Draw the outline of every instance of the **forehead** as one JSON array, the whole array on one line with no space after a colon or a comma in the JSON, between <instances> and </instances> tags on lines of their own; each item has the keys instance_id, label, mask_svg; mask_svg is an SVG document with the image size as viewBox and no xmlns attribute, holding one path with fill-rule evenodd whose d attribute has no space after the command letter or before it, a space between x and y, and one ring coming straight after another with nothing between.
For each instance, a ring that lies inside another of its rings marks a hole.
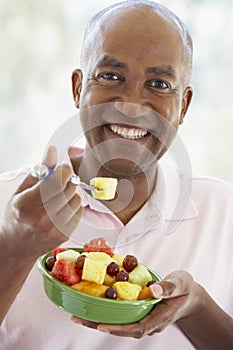
<instances>
[{"instance_id":1,"label":"forehead","mask_svg":"<svg viewBox=\"0 0 233 350\"><path fill-rule=\"evenodd\" d=\"M146 9L142 10L130 9L116 9L106 13L98 22L93 33L93 37L92 44L89 48L90 53L89 58L104 55L108 55L113 56L125 61L126 60L134 59L139 60L141 64L148 61L161 60L161 63L172 63L166 61L176 61L182 59L184 52L184 47L181 30L175 21L158 14L155 11ZM154 62L150 62L149 65Z\"/></svg>"}]
</instances>

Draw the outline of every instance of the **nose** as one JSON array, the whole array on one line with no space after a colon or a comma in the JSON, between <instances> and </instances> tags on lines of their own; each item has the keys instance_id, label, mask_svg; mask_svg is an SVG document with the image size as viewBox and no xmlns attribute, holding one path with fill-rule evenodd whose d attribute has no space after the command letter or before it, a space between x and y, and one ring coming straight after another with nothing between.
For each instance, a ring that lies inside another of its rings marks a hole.
<instances>
[{"instance_id":1,"label":"nose","mask_svg":"<svg viewBox=\"0 0 233 350\"><path fill-rule=\"evenodd\" d=\"M136 117L141 117L147 114L150 109L150 108L144 105L142 105L130 102L125 101L121 102L119 101L115 101L114 104L115 109L124 115L128 117L133 117L138 118Z\"/></svg>"},{"instance_id":2,"label":"nose","mask_svg":"<svg viewBox=\"0 0 233 350\"><path fill-rule=\"evenodd\" d=\"M151 108L149 101L148 101L145 89L141 79L135 77L133 80L129 80L123 85L117 98L115 98L115 107L119 112L128 117L141 117L147 114Z\"/></svg>"}]
</instances>

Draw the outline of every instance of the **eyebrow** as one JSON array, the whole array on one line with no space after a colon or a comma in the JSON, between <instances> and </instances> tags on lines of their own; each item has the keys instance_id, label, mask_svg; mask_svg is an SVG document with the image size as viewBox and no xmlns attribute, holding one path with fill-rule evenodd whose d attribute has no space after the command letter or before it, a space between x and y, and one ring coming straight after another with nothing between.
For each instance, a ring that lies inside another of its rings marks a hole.
<instances>
[{"instance_id":1,"label":"eyebrow","mask_svg":"<svg viewBox=\"0 0 233 350\"><path fill-rule=\"evenodd\" d=\"M113 57L105 56L98 62L97 66L102 68L105 67L107 67L122 68L126 69L127 67L128 66L124 63L120 61Z\"/></svg>"},{"instance_id":2,"label":"eyebrow","mask_svg":"<svg viewBox=\"0 0 233 350\"><path fill-rule=\"evenodd\" d=\"M160 75L167 76L173 79L174 80L176 80L177 77L175 72L173 68L169 65L159 65L161 66L150 67L145 70L146 73L150 73ZM97 67L98 67L102 68L107 67L119 68L128 70L128 67L124 62L120 61L114 57L109 56L105 56L98 62Z\"/></svg>"},{"instance_id":3,"label":"eyebrow","mask_svg":"<svg viewBox=\"0 0 233 350\"><path fill-rule=\"evenodd\" d=\"M174 80L176 80L177 77L175 72L173 68L169 65L162 65L160 66L150 67L146 69L146 73L151 73L159 75L167 76L173 79Z\"/></svg>"}]
</instances>

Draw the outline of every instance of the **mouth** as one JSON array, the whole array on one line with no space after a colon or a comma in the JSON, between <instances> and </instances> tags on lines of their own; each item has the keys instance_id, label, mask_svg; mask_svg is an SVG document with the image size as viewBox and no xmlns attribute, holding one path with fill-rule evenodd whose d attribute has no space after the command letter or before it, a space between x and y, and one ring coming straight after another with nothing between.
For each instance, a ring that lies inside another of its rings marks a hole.
<instances>
[{"instance_id":1,"label":"mouth","mask_svg":"<svg viewBox=\"0 0 233 350\"><path fill-rule=\"evenodd\" d=\"M144 129L127 126L121 126L117 124L108 124L107 127L115 134L119 136L127 139L131 139L133 140L137 139L141 139L147 136L148 135L148 131Z\"/></svg>"}]
</instances>

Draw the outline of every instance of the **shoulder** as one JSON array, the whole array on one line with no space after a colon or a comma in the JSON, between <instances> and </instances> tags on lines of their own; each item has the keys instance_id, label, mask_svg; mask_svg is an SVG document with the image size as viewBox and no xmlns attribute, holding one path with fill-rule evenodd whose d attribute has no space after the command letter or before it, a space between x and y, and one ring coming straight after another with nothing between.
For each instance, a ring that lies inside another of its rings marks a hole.
<instances>
[{"instance_id":1,"label":"shoulder","mask_svg":"<svg viewBox=\"0 0 233 350\"><path fill-rule=\"evenodd\" d=\"M210 177L200 176L202 177L194 177L192 183L192 200L199 214L199 218L205 218L205 221L209 219L216 224L218 222L223 222L228 223L228 228L230 223L231 227L230 231L232 232L233 224L233 187L231 184L216 178Z\"/></svg>"},{"instance_id":2,"label":"shoulder","mask_svg":"<svg viewBox=\"0 0 233 350\"><path fill-rule=\"evenodd\" d=\"M159 163L158 172L161 181L159 182L165 184L168 191L168 195L174 197L177 188L181 188L182 185L185 188L187 193L190 193L192 198L194 197L200 200L214 198L218 197L227 199L233 202L233 185L222 180L213 177L196 175L191 172L188 173L177 168L169 163L163 161Z\"/></svg>"},{"instance_id":3,"label":"shoulder","mask_svg":"<svg viewBox=\"0 0 233 350\"><path fill-rule=\"evenodd\" d=\"M167 217L171 217L171 213L174 211L175 207L182 208L188 203L188 207L186 209L186 213L185 218L197 217L197 213L207 216L209 212L212 216L216 216L216 213L220 210L224 210L225 214L233 218L232 214L233 208L233 185L217 178L206 176L199 176L188 173L176 168L165 162L161 162L159 168L158 174L160 179L159 184L166 188L165 199L165 205L164 205Z\"/></svg>"},{"instance_id":4,"label":"shoulder","mask_svg":"<svg viewBox=\"0 0 233 350\"><path fill-rule=\"evenodd\" d=\"M213 177L203 176L194 176L192 179L193 190L193 194L197 196L198 194L199 198L201 198L205 199L206 198L210 199L218 197L220 199L224 199L233 202L233 185L222 180Z\"/></svg>"}]
</instances>

